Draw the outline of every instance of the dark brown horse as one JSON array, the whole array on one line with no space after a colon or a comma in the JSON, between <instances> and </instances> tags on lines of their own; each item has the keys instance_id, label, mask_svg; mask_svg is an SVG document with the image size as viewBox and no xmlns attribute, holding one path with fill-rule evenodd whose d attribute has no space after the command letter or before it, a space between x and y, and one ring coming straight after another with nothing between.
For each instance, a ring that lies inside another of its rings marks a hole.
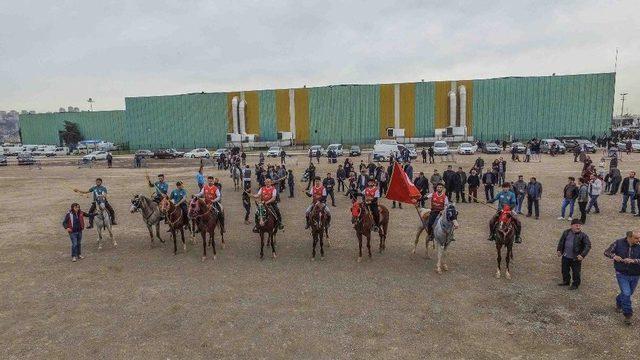
<instances>
[{"instance_id":1,"label":"dark brown horse","mask_svg":"<svg viewBox=\"0 0 640 360\"><path fill-rule=\"evenodd\" d=\"M505 260L506 264L505 278L511 279L509 268L510 260L513 259L513 253L512 249L515 238L515 224L511 217L510 213L503 211L500 215L495 225L495 239L497 254L497 263L498 265L495 277L500 279L501 275L501 259L502 261L501 250L504 245L507 248Z\"/></svg>"},{"instance_id":2,"label":"dark brown horse","mask_svg":"<svg viewBox=\"0 0 640 360\"><path fill-rule=\"evenodd\" d=\"M316 246L319 242L321 260L325 259L324 258L324 236L329 237L328 232L328 227L330 219L330 215L325 209L325 204L321 202L317 202L312 208L309 216L310 220L311 233L313 240L312 260L315 260L316 252Z\"/></svg>"},{"instance_id":3,"label":"dark brown horse","mask_svg":"<svg viewBox=\"0 0 640 360\"><path fill-rule=\"evenodd\" d=\"M271 245L273 259L277 257L275 240L275 236L277 232L277 223L275 213L262 203L256 202L256 227L260 236L261 245L260 248L260 259L264 259L264 237L265 233L268 234L267 245Z\"/></svg>"},{"instance_id":4,"label":"dark brown horse","mask_svg":"<svg viewBox=\"0 0 640 360\"><path fill-rule=\"evenodd\" d=\"M187 252L186 251L186 246L184 234L184 227L186 226L190 229L189 221L187 219L184 215L181 207L177 206L171 202L165 195L160 202L159 206L161 211L165 216L171 232L174 244L174 255L178 254L177 253L177 236L176 232L179 231L180 233L183 247L183 251Z\"/></svg>"},{"instance_id":5,"label":"dark brown horse","mask_svg":"<svg viewBox=\"0 0 640 360\"><path fill-rule=\"evenodd\" d=\"M216 255L215 238L215 230L219 223L219 219L212 208L205 203L202 199L194 197L191 201L189 209L189 217L195 221L202 238L203 252L202 261L206 261L206 251L207 243L206 234L209 233L209 242L213 249L213 258L215 261ZM220 232L222 244L224 248L224 229L220 225Z\"/></svg>"},{"instance_id":6,"label":"dark brown horse","mask_svg":"<svg viewBox=\"0 0 640 360\"><path fill-rule=\"evenodd\" d=\"M358 262L362 261L362 236L366 237L367 241L366 246L367 246L369 258L372 258L371 249L371 230L374 224L373 215L369 210L368 207L361 203L355 202L352 207L352 223L355 229L359 244L359 253ZM380 216L380 226L378 232L380 237L379 252L381 253L386 247L386 239L389 220L389 213L387 208L382 205L378 205Z\"/></svg>"}]
</instances>

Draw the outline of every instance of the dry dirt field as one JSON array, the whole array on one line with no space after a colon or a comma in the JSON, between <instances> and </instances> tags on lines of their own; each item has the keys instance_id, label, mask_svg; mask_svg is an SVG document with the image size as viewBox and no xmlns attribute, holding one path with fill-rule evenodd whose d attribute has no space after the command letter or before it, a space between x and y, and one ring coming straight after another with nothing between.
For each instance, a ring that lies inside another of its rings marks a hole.
<instances>
[{"instance_id":1,"label":"dry dirt field","mask_svg":"<svg viewBox=\"0 0 640 360\"><path fill-rule=\"evenodd\" d=\"M605 247L629 229L638 229L638 219L618 212L621 197L601 196L602 214L589 216L585 229L594 245L583 266L583 285L575 293L555 285L560 279L560 262L555 254L556 240L569 223L557 221L565 177L580 173L569 154L529 164L508 162L508 178L536 175L544 185L541 220L523 217L523 244L515 246L511 280L495 279L495 246L486 240L490 209L478 204L460 204L460 228L449 251L450 271L438 276L434 271L435 260L425 260L422 242L417 255L411 255L417 218L413 207L391 210L391 223L386 252L357 264L357 244L348 213L348 200L340 194L333 212L332 241L324 261L310 261L311 238L304 230L303 212L309 200L298 187L294 200L284 197L281 206L287 230L277 236L278 259L258 260L258 237L242 221L241 193L234 193L227 173L208 168L205 173L222 176L228 225L226 249L219 250L217 259L200 262L201 246L188 244L187 251L172 255L172 243L152 247L140 215L128 213L132 194L149 192L143 173L164 173L172 184L177 180L186 180L188 192L194 192L196 160L152 162L149 169L130 169L130 160L119 159L112 170L101 166L86 170L64 163L45 164L41 170L14 166L0 168L0 247L1 253L0 358L178 359L183 358L468 358L479 359L638 358L640 324L625 328L620 315L613 312L617 288L611 262L602 255ZM114 229L120 247L97 250L95 230L85 230L83 244L84 261L70 262L70 241L59 223L71 202L79 201L86 211L90 201L72 192L73 187L87 189L97 177L103 177L120 222ZM639 169L640 155L623 156L621 170ZM427 165L416 163L415 172L433 173L434 166L443 172L445 164ZM467 170L475 157L458 157L458 162ZM299 178L306 159L300 157L294 170ZM320 164L320 172L335 171L335 165ZM483 155L487 162L495 157Z\"/></svg>"}]
</instances>

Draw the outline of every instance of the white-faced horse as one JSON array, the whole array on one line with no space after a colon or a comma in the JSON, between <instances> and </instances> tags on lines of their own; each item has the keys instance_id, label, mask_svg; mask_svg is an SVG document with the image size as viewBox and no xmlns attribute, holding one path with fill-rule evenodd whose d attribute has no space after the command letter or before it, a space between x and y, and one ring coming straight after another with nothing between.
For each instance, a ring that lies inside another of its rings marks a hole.
<instances>
[{"instance_id":1,"label":"white-faced horse","mask_svg":"<svg viewBox=\"0 0 640 360\"><path fill-rule=\"evenodd\" d=\"M429 241L434 241L433 245L435 248L435 243L438 242L436 273L441 274L443 270L448 272L448 267L445 261L445 253L453 238L454 230L458 228L459 226L457 219L458 213L454 205L450 203L438 216L433 226L433 239L430 239L427 234L426 247L426 258L429 258L428 253L428 245ZM425 229L425 225L431 211L430 209L421 208L419 211L422 223L420 224L416 234L413 253L415 253L419 240L420 235Z\"/></svg>"},{"instance_id":2,"label":"white-faced horse","mask_svg":"<svg viewBox=\"0 0 640 360\"><path fill-rule=\"evenodd\" d=\"M105 200L103 196L98 196L96 199L96 213L94 217L94 221L95 227L97 231L98 237L98 250L102 249L103 231L107 230L109 237L112 242L114 247L117 247L117 243L113 236L112 229L112 223L110 215L106 208Z\"/></svg>"}]
</instances>

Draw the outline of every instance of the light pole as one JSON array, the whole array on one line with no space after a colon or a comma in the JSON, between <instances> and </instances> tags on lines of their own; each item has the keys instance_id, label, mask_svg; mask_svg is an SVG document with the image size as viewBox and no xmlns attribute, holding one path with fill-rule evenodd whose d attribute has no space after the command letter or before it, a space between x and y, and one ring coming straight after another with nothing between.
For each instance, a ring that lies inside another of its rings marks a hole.
<instances>
[{"instance_id":1,"label":"light pole","mask_svg":"<svg viewBox=\"0 0 640 360\"><path fill-rule=\"evenodd\" d=\"M91 98L90 98L86 101L89 103L90 107L90 111L94 110L92 109L92 105L95 101Z\"/></svg>"},{"instance_id":2,"label":"light pole","mask_svg":"<svg viewBox=\"0 0 640 360\"><path fill-rule=\"evenodd\" d=\"M624 106L625 96L629 94L627 93L622 93L620 94L622 98L621 99L622 102L621 107L621 118L624 114Z\"/></svg>"}]
</instances>

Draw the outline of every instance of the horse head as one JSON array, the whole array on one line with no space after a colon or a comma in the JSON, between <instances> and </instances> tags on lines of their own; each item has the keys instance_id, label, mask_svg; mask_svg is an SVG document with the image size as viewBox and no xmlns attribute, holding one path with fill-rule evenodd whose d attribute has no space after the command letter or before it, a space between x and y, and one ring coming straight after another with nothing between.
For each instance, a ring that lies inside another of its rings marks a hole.
<instances>
[{"instance_id":1,"label":"horse head","mask_svg":"<svg viewBox=\"0 0 640 360\"><path fill-rule=\"evenodd\" d=\"M323 217L327 216L326 215L325 208L325 204L321 202L317 202L311 209L310 218L312 222L312 225L319 228L321 225L323 221Z\"/></svg>"},{"instance_id":2,"label":"horse head","mask_svg":"<svg viewBox=\"0 0 640 360\"><path fill-rule=\"evenodd\" d=\"M458 215L458 212L453 203L450 203L445 210L445 218L448 223L452 223L454 228L458 229L459 225L457 219Z\"/></svg>"},{"instance_id":3,"label":"horse head","mask_svg":"<svg viewBox=\"0 0 640 360\"><path fill-rule=\"evenodd\" d=\"M192 218L198 214L200 210L200 205L199 200L200 199L193 195L189 204L188 215L191 219Z\"/></svg>"},{"instance_id":4,"label":"horse head","mask_svg":"<svg viewBox=\"0 0 640 360\"><path fill-rule=\"evenodd\" d=\"M265 225L267 216L266 215L267 213L265 205L261 202L260 201L257 205L256 211L258 216L258 223L260 227L266 226Z\"/></svg>"},{"instance_id":5,"label":"horse head","mask_svg":"<svg viewBox=\"0 0 640 360\"><path fill-rule=\"evenodd\" d=\"M364 203L361 203L357 201L356 201L352 204L351 211L351 215L352 215L351 219L351 223L354 224L361 222L363 215L364 217L364 212L365 212L363 208L365 207Z\"/></svg>"},{"instance_id":6,"label":"horse head","mask_svg":"<svg viewBox=\"0 0 640 360\"><path fill-rule=\"evenodd\" d=\"M512 228L511 224L512 222L511 208L505 204L499 215L498 220L497 227L497 231L501 233L505 238L506 236Z\"/></svg>"},{"instance_id":7,"label":"horse head","mask_svg":"<svg viewBox=\"0 0 640 360\"><path fill-rule=\"evenodd\" d=\"M159 204L160 211L166 214L171 208L171 203L167 196L162 196L161 200Z\"/></svg>"},{"instance_id":8,"label":"horse head","mask_svg":"<svg viewBox=\"0 0 640 360\"><path fill-rule=\"evenodd\" d=\"M135 194L131 201L130 213L134 213L138 211L139 211L142 206L142 195Z\"/></svg>"}]
</instances>

